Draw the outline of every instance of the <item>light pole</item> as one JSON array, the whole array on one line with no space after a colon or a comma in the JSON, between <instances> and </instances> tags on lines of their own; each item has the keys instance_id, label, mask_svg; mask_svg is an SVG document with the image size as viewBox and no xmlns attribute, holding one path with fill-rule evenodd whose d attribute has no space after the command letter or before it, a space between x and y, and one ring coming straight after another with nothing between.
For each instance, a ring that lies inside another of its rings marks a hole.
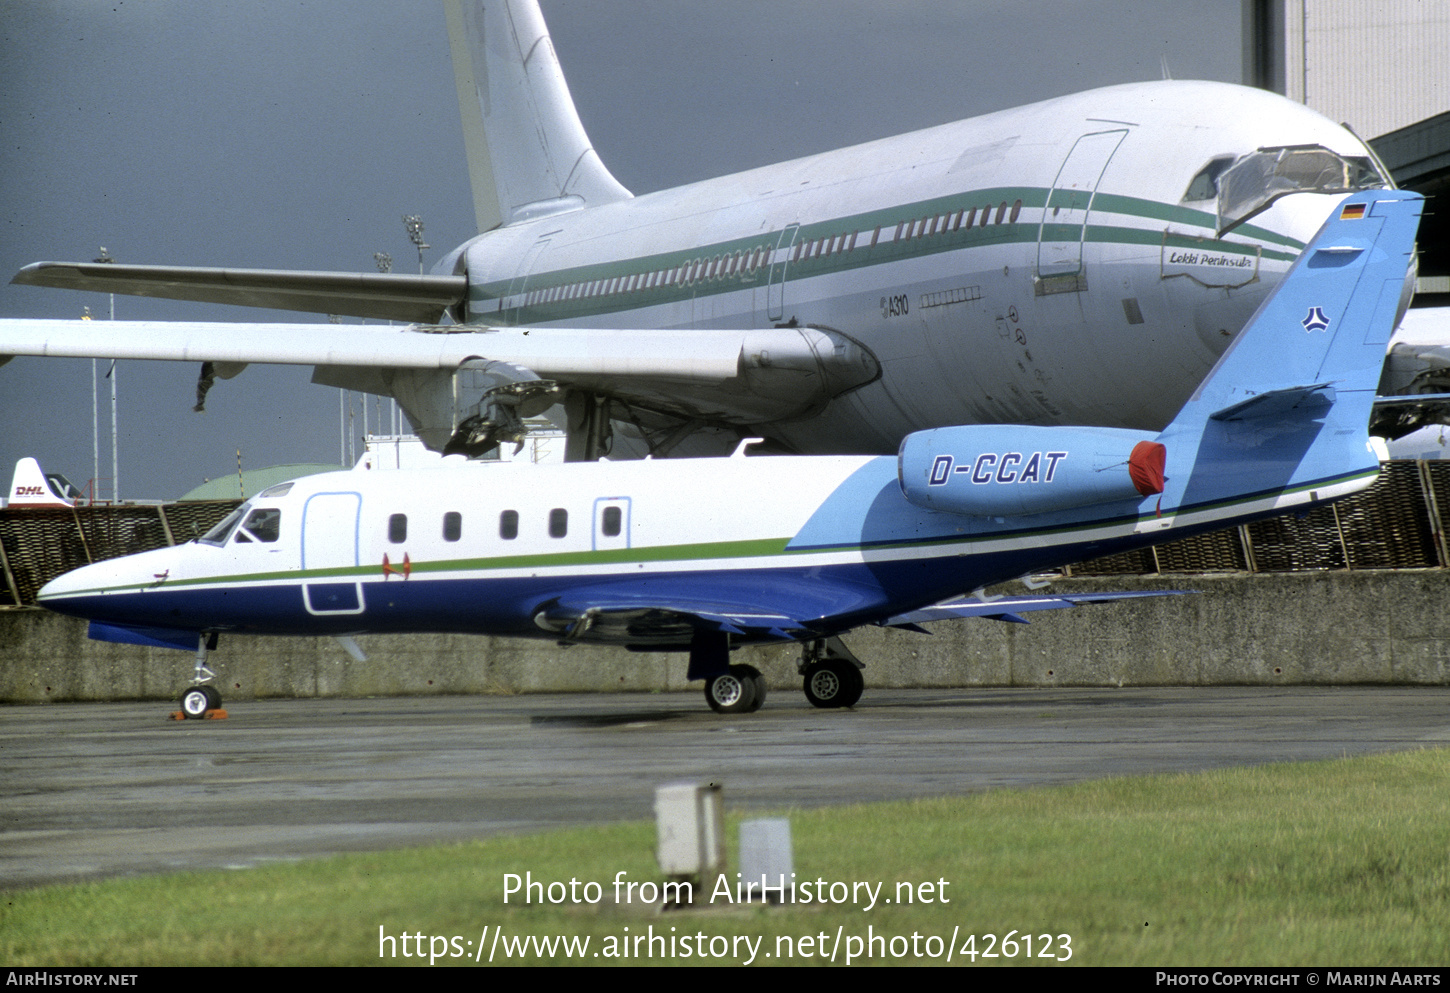
<instances>
[{"instance_id":1,"label":"light pole","mask_svg":"<svg viewBox=\"0 0 1450 993\"><path fill-rule=\"evenodd\" d=\"M110 380L111 390L112 465L112 502L119 502L118 421L117 412L118 408L117 395L117 362L113 359L107 376ZM100 246L100 256L92 261L102 264L115 264L115 259L108 252L105 246ZM114 292L109 297L109 320L115 321ZM94 382L94 359L93 364L93 384Z\"/></svg>"},{"instance_id":2,"label":"light pole","mask_svg":"<svg viewBox=\"0 0 1450 993\"><path fill-rule=\"evenodd\" d=\"M373 257L379 272L383 274L390 274L393 263L393 259L389 252L375 252ZM397 407L396 399L391 399L390 432L395 436L401 433L398 422ZM421 238L421 220L418 225ZM421 271L421 249L420 251L420 273ZM387 322L392 325L392 319Z\"/></svg>"},{"instance_id":3,"label":"light pole","mask_svg":"<svg viewBox=\"0 0 1450 993\"><path fill-rule=\"evenodd\" d=\"M90 502L95 503L99 497L98 490L100 478L99 473L99 427L98 374L97 359L91 358L92 384L93 455L93 472L90 484ZM89 306L83 308L82 320L89 322L92 318Z\"/></svg>"},{"instance_id":4,"label":"light pole","mask_svg":"<svg viewBox=\"0 0 1450 993\"><path fill-rule=\"evenodd\" d=\"M431 246L424 243L423 238L424 225L419 215L403 215L403 221L409 237L417 249L419 257L419 274L423 276L423 251Z\"/></svg>"}]
</instances>

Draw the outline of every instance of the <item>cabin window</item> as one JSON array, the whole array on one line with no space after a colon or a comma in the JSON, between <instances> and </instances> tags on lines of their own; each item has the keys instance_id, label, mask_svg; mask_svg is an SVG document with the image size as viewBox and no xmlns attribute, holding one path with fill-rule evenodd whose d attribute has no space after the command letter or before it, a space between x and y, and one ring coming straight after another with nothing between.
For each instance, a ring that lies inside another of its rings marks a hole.
<instances>
[{"instance_id":1,"label":"cabin window","mask_svg":"<svg viewBox=\"0 0 1450 993\"><path fill-rule=\"evenodd\" d=\"M1012 205L1009 220L1012 223L1017 223L1021 210L1023 204L1021 199L1016 199Z\"/></svg>"},{"instance_id":2,"label":"cabin window","mask_svg":"<svg viewBox=\"0 0 1450 993\"><path fill-rule=\"evenodd\" d=\"M998 207L995 224L1001 224L1005 218L1008 205L1007 205L1006 201L1002 201Z\"/></svg>"},{"instance_id":3,"label":"cabin window","mask_svg":"<svg viewBox=\"0 0 1450 993\"><path fill-rule=\"evenodd\" d=\"M394 514L389 517L388 530L388 539L391 544L401 544L407 540L407 514Z\"/></svg>"},{"instance_id":4,"label":"cabin window","mask_svg":"<svg viewBox=\"0 0 1450 993\"><path fill-rule=\"evenodd\" d=\"M601 516L601 531L605 537L616 537L621 533L622 517L621 507L616 506L606 506Z\"/></svg>"},{"instance_id":5,"label":"cabin window","mask_svg":"<svg viewBox=\"0 0 1450 993\"><path fill-rule=\"evenodd\" d=\"M444 515L443 522L443 537L445 541L456 542L460 540L462 519L460 512L449 512Z\"/></svg>"},{"instance_id":6,"label":"cabin window","mask_svg":"<svg viewBox=\"0 0 1450 993\"><path fill-rule=\"evenodd\" d=\"M499 531L500 538L507 540L513 540L517 538L519 517L518 512L514 510L505 510L500 514Z\"/></svg>"},{"instance_id":7,"label":"cabin window","mask_svg":"<svg viewBox=\"0 0 1450 993\"><path fill-rule=\"evenodd\" d=\"M979 221L978 226L985 227L989 223L992 209L988 206L983 208Z\"/></svg>"},{"instance_id":8,"label":"cabin window","mask_svg":"<svg viewBox=\"0 0 1450 993\"><path fill-rule=\"evenodd\" d=\"M568 513L566 509L560 508L555 508L550 511L548 527L548 532L551 538L562 538L567 535L568 521Z\"/></svg>"}]
</instances>

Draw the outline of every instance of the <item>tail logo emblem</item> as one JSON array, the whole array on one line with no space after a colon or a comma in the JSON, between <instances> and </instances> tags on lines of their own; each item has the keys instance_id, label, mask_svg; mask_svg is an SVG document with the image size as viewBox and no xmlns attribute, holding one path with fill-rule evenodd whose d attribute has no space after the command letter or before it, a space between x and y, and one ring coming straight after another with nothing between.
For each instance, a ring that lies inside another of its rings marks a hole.
<instances>
[{"instance_id":1,"label":"tail logo emblem","mask_svg":"<svg viewBox=\"0 0 1450 993\"><path fill-rule=\"evenodd\" d=\"M1326 331L1330 325L1330 321L1319 306L1312 306L1301 323L1307 332Z\"/></svg>"}]
</instances>

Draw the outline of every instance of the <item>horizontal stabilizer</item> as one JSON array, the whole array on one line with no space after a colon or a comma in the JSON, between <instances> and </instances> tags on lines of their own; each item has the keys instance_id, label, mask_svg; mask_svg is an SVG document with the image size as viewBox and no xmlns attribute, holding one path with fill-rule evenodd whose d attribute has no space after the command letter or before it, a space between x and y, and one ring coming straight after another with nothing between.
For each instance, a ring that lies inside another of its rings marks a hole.
<instances>
[{"instance_id":1,"label":"horizontal stabilizer","mask_svg":"<svg viewBox=\"0 0 1450 993\"><path fill-rule=\"evenodd\" d=\"M1334 387L1327 382L1316 385L1286 388L1263 392L1211 414L1211 419L1221 421L1242 421L1285 417L1295 414L1311 416L1322 413L1334 404L1335 398Z\"/></svg>"},{"instance_id":2,"label":"horizontal stabilizer","mask_svg":"<svg viewBox=\"0 0 1450 993\"><path fill-rule=\"evenodd\" d=\"M132 265L65 262L40 262L24 267L11 281L15 284L222 304L427 323L439 322L448 307L462 304L467 294L466 277L459 275L421 275Z\"/></svg>"}]
</instances>

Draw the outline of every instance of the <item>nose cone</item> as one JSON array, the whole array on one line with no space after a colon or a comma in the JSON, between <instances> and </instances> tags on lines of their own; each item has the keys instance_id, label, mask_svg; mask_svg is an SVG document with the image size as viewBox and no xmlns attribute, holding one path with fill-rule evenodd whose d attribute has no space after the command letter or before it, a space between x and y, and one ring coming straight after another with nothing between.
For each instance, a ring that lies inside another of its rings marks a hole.
<instances>
[{"instance_id":1,"label":"nose cone","mask_svg":"<svg viewBox=\"0 0 1450 993\"><path fill-rule=\"evenodd\" d=\"M37 594L39 605L60 613L92 619L128 620L144 613L147 593L164 587L171 574L173 554L169 548L100 562L67 572L45 584Z\"/></svg>"}]
</instances>

